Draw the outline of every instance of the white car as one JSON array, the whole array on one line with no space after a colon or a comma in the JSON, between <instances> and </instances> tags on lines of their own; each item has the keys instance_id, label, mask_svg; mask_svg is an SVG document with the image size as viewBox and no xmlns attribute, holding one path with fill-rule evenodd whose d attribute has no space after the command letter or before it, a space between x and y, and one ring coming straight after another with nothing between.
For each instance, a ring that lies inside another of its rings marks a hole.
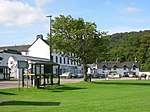
<instances>
[{"instance_id":1,"label":"white car","mask_svg":"<svg viewBox=\"0 0 150 112\"><path fill-rule=\"evenodd\" d=\"M70 72L64 72L66 73L62 73L60 76L60 77L65 78L69 78L69 75L70 77L72 73Z\"/></svg>"}]
</instances>

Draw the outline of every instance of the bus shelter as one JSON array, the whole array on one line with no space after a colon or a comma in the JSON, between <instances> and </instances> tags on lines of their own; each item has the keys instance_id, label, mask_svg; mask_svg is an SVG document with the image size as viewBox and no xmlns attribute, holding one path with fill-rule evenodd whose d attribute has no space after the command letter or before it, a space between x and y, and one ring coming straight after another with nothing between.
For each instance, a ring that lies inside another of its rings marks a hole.
<instances>
[{"instance_id":1,"label":"bus shelter","mask_svg":"<svg viewBox=\"0 0 150 112\"><path fill-rule=\"evenodd\" d=\"M24 73L23 77L26 77L27 81L27 85L26 83L27 87L29 85L28 80L30 80L32 86L36 86L37 88L41 86L49 85L53 85L55 84L60 85L60 75L59 73L60 65L50 61L45 61L35 60L31 60L27 63L29 64L29 68L27 69L26 73ZM25 81L24 79L26 78L23 78L23 82Z\"/></svg>"}]
</instances>

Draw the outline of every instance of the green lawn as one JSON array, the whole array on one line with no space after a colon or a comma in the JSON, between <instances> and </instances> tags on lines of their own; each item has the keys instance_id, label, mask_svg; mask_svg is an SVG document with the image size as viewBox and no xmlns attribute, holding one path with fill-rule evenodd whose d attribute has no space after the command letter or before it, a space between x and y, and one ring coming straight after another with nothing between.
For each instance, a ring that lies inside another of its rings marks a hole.
<instances>
[{"instance_id":1,"label":"green lawn","mask_svg":"<svg viewBox=\"0 0 150 112\"><path fill-rule=\"evenodd\" d=\"M90 83L83 82L70 84L60 85L62 86L56 86L39 89L31 88L27 89L25 88L18 91L18 89L12 89L0 90L0 101L6 101L0 104L0 112L150 112L150 80L116 80L110 80L106 81L104 80L102 81L97 81Z\"/></svg>"}]
</instances>

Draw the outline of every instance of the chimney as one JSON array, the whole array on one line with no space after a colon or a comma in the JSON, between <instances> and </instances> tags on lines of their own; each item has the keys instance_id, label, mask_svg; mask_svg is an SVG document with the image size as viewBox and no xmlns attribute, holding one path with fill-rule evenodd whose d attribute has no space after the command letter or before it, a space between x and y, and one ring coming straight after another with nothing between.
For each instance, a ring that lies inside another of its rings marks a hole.
<instances>
[{"instance_id":1,"label":"chimney","mask_svg":"<svg viewBox=\"0 0 150 112\"><path fill-rule=\"evenodd\" d=\"M36 39L40 39L38 38L43 39L43 35L41 34L39 35L38 36L37 34Z\"/></svg>"},{"instance_id":2,"label":"chimney","mask_svg":"<svg viewBox=\"0 0 150 112\"><path fill-rule=\"evenodd\" d=\"M120 58L117 58L116 62L120 62Z\"/></svg>"}]
</instances>

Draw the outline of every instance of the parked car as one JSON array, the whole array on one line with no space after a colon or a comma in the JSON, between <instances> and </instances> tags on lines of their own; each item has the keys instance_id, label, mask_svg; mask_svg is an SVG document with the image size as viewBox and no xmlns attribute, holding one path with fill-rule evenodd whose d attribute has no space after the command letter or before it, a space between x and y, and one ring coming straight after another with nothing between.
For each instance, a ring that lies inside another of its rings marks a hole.
<instances>
[{"instance_id":1,"label":"parked car","mask_svg":"<svg viewBox=\"0 0 150 112\"><path fill-rule=\"evenodd\" d=\"M91 76L93 78L100 78L100 74L96 73L92 73Z\"/></svg>"},{"instance_id":2,"label":"parked car","mask_svg":"<svg viewBox=\"0 0 150 112\"><path fill-rule=\"evenodd\" d=\"M83 78L84 76L84 74L80 73L76 74L78 75L78 78Z\"/></svg>"},{"instance_id":3,"label":"parked car","mask_svg":"<svg viewBox=\"0 0 150 112\"><path fill-rule=\"evenodd\" d=\"M78 74L76 73L71 73L72 78L78 78Z\"/></svg>"},{"instance_id":4,"label":"parked car","mask_svg":"<svg viewBox=\"0 0 150 112\"><path fill-rule=\"evenodd\" d=\"M110 73L106 76L109 78L121 78L121 75L116 73L112 73L114 72Z\"/></svg>"},{"instance_id":5,"label":"parked car","mask_svg":"<svg viewBox=\"0 0 150 112\"><path fill-rule=\"evenodd\" d=\"M59 76L62 78L69 78L70 77L71 79L70 75L71 77L71 72L67 72L63 73Z\"/></svg>"}]
</instances>

